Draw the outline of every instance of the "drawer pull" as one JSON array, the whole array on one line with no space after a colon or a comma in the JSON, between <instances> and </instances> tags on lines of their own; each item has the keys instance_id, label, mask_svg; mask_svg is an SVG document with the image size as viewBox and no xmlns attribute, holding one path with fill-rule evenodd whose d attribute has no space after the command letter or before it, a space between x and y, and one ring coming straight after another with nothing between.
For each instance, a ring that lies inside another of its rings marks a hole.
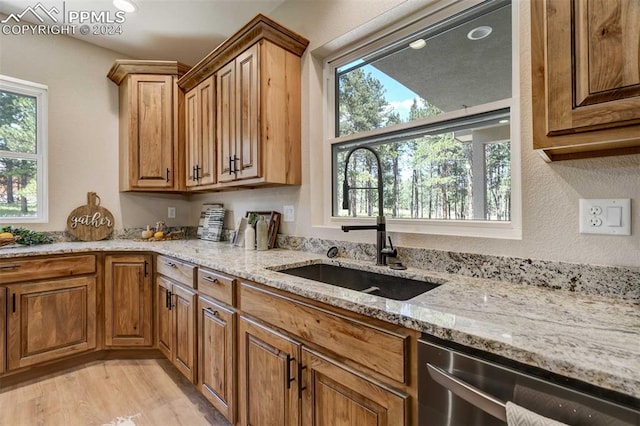
<instances>
[{"instance_id":1,"label":"drawer pull","mask_svg":"<svg viewBox=\"0 0 640 426\"><path fill-rule=\"evenodd\" d=\"M219 283L218 279L208 276L204 276L202 279L209 282L214 283Z\"/></svg>"},{"instance_id":2,"label":"drawer pull","mask_svg":"<svg viewBox=\"0 0 640 426\"><path fill-rule=\"evenodd\" d=\"M212 309L208 307L205 307L204 310L210 314L214 316L218 316L218 311Z\"/></svg>"},{"instance_id":3,"label":"drawer pull","mask_svg":"<svg viewBox=\"0 0 640 426\"><path fill-rule=\"evenodd\" d=\"M17 269L21 266L20 265L14 264L10 264L8 265L0 265L0 269Z\"/></svg>"},{"instance_id":4,"label":"drawer pull","mask_svg":"<svg viewBox=\"0 0 640 426\"><path fill-rule=\"evenodd\" d=\"M16 295L14 292L12 295L12 313L15 313L16 311Z\"/></svg>"},{"instance_id":5,"label":"drawer pull","mask_svg":"<svg viewBox=\"0 0 640 426\"><path fill-rule=\"evenodd\" d=\"M165 265L170 267L173 268L177 268L177 265L175 263L169 262L165 262Z\"/></svg>"}]
</instances>

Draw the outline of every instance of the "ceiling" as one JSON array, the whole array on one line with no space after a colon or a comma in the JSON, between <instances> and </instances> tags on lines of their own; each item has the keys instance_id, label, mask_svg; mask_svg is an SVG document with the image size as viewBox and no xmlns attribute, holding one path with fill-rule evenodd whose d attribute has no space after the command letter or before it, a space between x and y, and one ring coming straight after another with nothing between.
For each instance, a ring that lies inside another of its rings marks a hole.
<instances>
[{"instance_id":1,"label":"ceiling","mask_svg":"<svg viewBox=\"0 0 640 426\"><path fill-rule=\"evenodd\" d=\"M194 65L207 54L254 17L258 12L268 15L285 0L134 0L139 9L135 13L126 13L126 21L121 24L122 35L81 35L77 30L74 37L96 45L111 49L136 59L177 60L190 65ZM111 0L82 1L76 0L39 0L48 11L54 7L59 11L55 16L62 17L63 13L68 17L70 11L81 11L110 12L111 18L117 10L113 5ZM31 1L21 0L1 0L0 5L0 14L22 13L28 6L36 7L38 0ZM40 24L32 14L26 13L22 20ZM48 17L43 24L55 24Z\"/></svg>"},{"instance_id":2,"label":"ceiling","mask_svg":"<svg viewBox=\"0 0 640 426\"><path fill-rule=\"evenodd\" d=\"M504 6L497 9L427 39L426 46L418 50L407 47L391 55L371 63L375 67L413 91L444 112L462 109L468 106L478 105L511 97L511 84L504 82L510 82L512 62L511 57L511 6ZM489 36L480 40L470 40L466 35L473 29L480 26L490 26L493 30Z\"/></svg>"}]
</instances>

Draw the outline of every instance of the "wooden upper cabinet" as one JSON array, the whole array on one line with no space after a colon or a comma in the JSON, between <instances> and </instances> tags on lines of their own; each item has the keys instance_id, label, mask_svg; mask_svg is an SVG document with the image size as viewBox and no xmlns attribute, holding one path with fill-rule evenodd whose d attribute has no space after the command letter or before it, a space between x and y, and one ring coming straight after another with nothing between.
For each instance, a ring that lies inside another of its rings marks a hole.
<instances>
[{"instance_id":1,"label":"wooden upper cabinet","mask_svg":"<svg viewBox=\"0 0 640 426\"><path fill-rule=\"evenodd\" d=\"M105 346L149 346L153 345L152 323L153 319L152 298L151 255L126 254L128 255L109 255L105 257L104 285L105 289Z\"/></svg>"},{"instance_id":2,"label":"wooden upper cabinet","mask_svg":"<svg viewBox=\"0 0 640 426\"><path fill-rule=\"evenodd\" d=\"M254 45L220 70L216 81L219 92L216 102L217 111L219 118L218 137L221 142L218 148L219 166L220 173L217 179L221 182L225 182L243 179L255 178L260 176L258 128L259 122L258 116L259 106L259 45Z\"/></svg>"},{"instance_id":3,"label":"wooden upper cabinet","mask_svg":"<svg viewBox=\"0 0 640 426\"><path fill-rule=\"evenodd\" d=\"M301 82L301 57L308 44L308 40L262 15L258 15L177 81L178 85L189 93L207 78L215 76L215 112L217 183L210 189L219 189L268 185L299 185L301 181Z\"/></svg>"},{"instance_id":4,"label":"wooden upper cabinet","mask_svg":"<svg viewBox=\"0 0 640 426\"><path fill-rule=\"evenodd\" d=\"M120 191L177 191L183 189L184 180L184 93L176 87L177 78L188 70L188 67L177 62L163 61L133 61L117 60L107 76L119 85L119 121Z\"/></svg>"},{"instance_id":5,"label":"wooden upper cabinet","mask_svg":"<svg viewBox=\"0 0 640 426\"><path fill-rule=\"evenodd\" d=\"M540 150L548 160L557 160L640 153L640 3L636 0L537 0L532 3L532 71L534 148Z\"/></svg>"},{"instance_id":6,"label":"wooden upper cabinet","mask_svg":"<svg viewBox=\"0 0 640 426\"><path fill-rule=\"evenodd\" d=\"M215 80L212 76L187 93L185 97L186 109L185 113L186 125L186 156L187 160L186 167L186 185L190 190L216 183L215 158L215 101L214 92Z\"/></svg>"}]
</instances>

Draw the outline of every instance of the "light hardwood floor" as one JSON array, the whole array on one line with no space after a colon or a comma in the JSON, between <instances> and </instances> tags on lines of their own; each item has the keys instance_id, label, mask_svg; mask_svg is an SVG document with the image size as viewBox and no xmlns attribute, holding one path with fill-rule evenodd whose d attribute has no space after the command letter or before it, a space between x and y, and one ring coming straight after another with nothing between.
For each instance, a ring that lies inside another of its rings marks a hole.
<instances>
[{"instance_id":1,"label":"light hardwood floor","mask_svg":"<svg viewBox=\"0 0 640 426\"><path fill-rule=\"evenodd\" d=\"M74 369L3 389L0 393L0 425L23 426L42 425L51 426L116 425L116 418L132 416L131 420L137 426L207 425L228 426L228 422L202 396L193 385L183 378L167 360L161 359L146 360L113 360L97 361Z\"/></svg>"}]
</instances>

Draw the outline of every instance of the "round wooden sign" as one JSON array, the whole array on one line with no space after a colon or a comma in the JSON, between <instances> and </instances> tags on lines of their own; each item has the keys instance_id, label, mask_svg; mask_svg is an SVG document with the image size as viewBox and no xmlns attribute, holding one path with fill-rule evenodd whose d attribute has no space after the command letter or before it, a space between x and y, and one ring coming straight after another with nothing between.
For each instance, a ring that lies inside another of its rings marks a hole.
<instances>
[{"instance_id":1,"label":"round wooden sign","mask_svg":"<svg viewBox=\"0 0 640 426\"><path fill-rule=\"evenodd\" d=\"M67 229L69 233L79 240L84 241L94 241L106 239L112 233L114 225L114 219L112 214L105 208L100 206L100 197L94 192L87 192L87 205L82 206L75 209L70 213L67 219Z\"/></svg>"}]
</instances>

